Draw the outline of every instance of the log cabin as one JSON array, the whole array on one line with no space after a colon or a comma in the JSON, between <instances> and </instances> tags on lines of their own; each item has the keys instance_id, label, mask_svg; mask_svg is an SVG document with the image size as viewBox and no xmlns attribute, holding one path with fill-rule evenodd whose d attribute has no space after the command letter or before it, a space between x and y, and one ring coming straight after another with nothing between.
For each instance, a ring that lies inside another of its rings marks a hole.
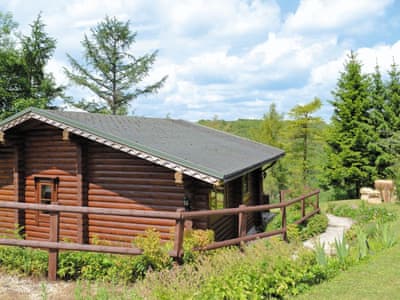
<instances>
[{"instance_id":1,"label":"log cabin","mask_svg":"<svg viewBox=\"0 0 400 300\"><path fill-rule=\"evenodd\" d=\"M263 175L266 169L285 154L282 150L192 123L180 120L119 116L30 108L0 122L0 201L14 201L18 202L142 210L153 210L163 212L175 211L180 208L187 210L206 210L237 207L241 204L252 205L263 204ZM60 236L62 240L79 243L92 243L99 240L118 245L130 243L134 237L141 234L150 227L159 231L163 240L171 237L174 220L159 219L60 213ZM26 240L47 240L49 236L49 213L45 211L2 209L0 213L0 234L11 233L17 224L23 228ZM237 236L237 216L209 217L186 224L193 228L214 230L217 241ZM255 215L247 219L249 229L258 224L259 218Z\"/></svg>"}]
</instances>

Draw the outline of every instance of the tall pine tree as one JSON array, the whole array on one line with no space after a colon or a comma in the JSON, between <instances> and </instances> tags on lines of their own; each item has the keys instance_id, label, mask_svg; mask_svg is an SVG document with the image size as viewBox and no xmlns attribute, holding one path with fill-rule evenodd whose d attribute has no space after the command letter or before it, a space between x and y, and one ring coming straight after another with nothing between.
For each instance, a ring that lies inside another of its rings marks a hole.
<instances>
[{"instance_id":1,"label":"tall pine tree","mask_svg":"<svg viewBox=\"0 0 400 300\"><path fill-rule=\"evenodd\" d=\"M346 193L338 196L354 198L359 196L359 191L360 187L370 185L376 175L376 169L374 165L375 156L371 156L369 149L370 145L376 138L373 127L370 123L369 118L369 113L372 107L371 100L369 96L369 78L361 73L361 64L357 59L356 55L353 51L349 54L343 70L340 75L335 89L332 93L334 97L332 103L334 110L330 129L327 140L328 146L328 162L326 168L326 178L329 184L337 191L343 191Z\"/></svg>"},{"instance_id":2,"label":"tall pine tree","mask_svg":"<svg viewBox=\"0 0 400 300\"><path fill-rule=\"evenodd\" d=\"M373 127L375 139L370 143L368 149L372 160L376 168L376 173L377 177L382 178L390 177L390 167L393 162L393 157L385 148L385 143L393 134L393 130L391 124L391 109L385 98L386 90L378 65L376 65L374 73L370 75L369 92L370 95L371 107L369 111L369 117L370 125Z\"/></svg>"},{"instance_id":3,"label":"tall pine tree","mask_svg":"<svg viewBox=\"0 0 400 300\"><path fill-rule=\"evenodd\" d=\"M390 122L393 127L393 131L400 131L400 71L397 65L394 60L388 73L389 77L386 86L386 103L389 108L391 121Z\"/></svg>"},{"instance_id":4,"label":"tall pine tree","mask_svg":"<svg viewBox=\"0 0 400 300\"><path fill-rule=\"evenodd\" d=\"M157 55L157 51L137 57L130 54L132 46L135 41L137 33L131 31L129 22L121 22L114 17L112 18L107 17L91 30L91 38L85 35L82 44L84 51L84 64L80 63L68 54L68 58L71 65L71 69L64 69L65 73L73 83L80 85L89 89L107 104L109 111L113 114L126 114L128 103L139 96L157 92L166 80L166 76L154 83L143 87L139 85L148 75Z\"/></svg>"}]
</instances>

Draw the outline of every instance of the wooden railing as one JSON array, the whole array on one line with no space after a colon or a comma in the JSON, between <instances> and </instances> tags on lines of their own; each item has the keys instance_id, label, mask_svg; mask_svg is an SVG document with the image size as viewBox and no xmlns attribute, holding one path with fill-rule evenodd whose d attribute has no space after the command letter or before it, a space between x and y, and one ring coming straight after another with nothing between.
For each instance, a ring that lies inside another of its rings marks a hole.
<instances>
[{"instance_id":1,"label":"wooden railing","mask_svg":"<svg viewBox=\"0 0 400 300\"><path fill-rule=\"evenodd\" d=\"M174 247L170 255L176 259L180 259L183 254L184 224L186 220L218 215L220 216L233 215L238 215L238 238L215 242L197 250L209 250L234 245L241 245L241 243L261 238L282 234L282 238L286 240L287 225L286 211L288 206L301 202L302 217L294 223L300 224L320 211L319 206L319 190L317 190L292 200L274 204L251 206L240 205L238 208L230 208L217 210L187 211L183 209L179 209L175 212L155 211L144 211L124 209L117 209L71 206L38 204L11 202L4 202L0 201L0 208L23 210L45 211L50 214L49 241L43 241L16 239L0 238L0 245L21 246L27 247L48 249L49 253L48 264L48 280L56 280L58 257L59 250L85 251L119 254L138 255L142 254L142 250L134 247L126 247L95 245L60 242L59 239L60 223L59 213L95 214L100 215L124 216L150 218L154 218L175 220ZM277 208L281 209L282 221L281 229L249 235L247 235L247 215L250 213L266 211ZM313 210L306 215L306 199L315 196L317 200L313 204Z\"/></svg>"}]
</instances>

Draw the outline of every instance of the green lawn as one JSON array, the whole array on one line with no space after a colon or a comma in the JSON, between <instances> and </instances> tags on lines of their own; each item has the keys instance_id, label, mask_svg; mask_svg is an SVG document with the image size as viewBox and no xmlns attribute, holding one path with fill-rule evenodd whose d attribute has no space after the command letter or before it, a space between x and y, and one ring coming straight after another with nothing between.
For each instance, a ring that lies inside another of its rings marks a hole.
<instances>
[{"instance_id":1,"label":"green lawn","mask_svg":"<svg viewBox=\"0 0 400 300\"><path fill-rule=\"evenodd\" d=\"M387 249L373 256L368 260L358 265L352 267L348 270L337 275L336 277L329 281L313 287L310 291L295 298L296 299L377 299L381 300L386 299L400 299L400 241L393 248ZM394 205L387 205L391 208L399 214L400 208L400 204ZM400 220L395 221L395 227L397 230L398 237L400 237Z\"/></svg>"}]
</instances>

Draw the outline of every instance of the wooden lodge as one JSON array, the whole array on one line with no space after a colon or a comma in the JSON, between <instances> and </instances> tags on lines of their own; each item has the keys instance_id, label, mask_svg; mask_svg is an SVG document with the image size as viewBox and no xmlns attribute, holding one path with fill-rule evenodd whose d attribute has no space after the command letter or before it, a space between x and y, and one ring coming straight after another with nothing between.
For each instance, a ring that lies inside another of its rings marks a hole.
<instances>
[{"instance_id":1,"label":"wooden lodge","mask_svg":"<svg viewBox=\"0 0 400 300\"><path fill-rule=\"evenodd\" d=\"M192 211L237 207L241 204L254 205L263 204L263 172L285 153L281 150L198 125L179 120L117 116L50 110L43 110L31 108L0 122L0 202L10 202L32 203L112 209L128 209L142 211L176 212L179 208ZM164 239L171 237L175 222L169 218L158 218L87 214L79 214L71 212L61 212L60 217L59 239L76 243L90 244L97 240L104 240L117 245L129 244L134 237L144 232L147 228L152 227L159 231ZM50 216L49 211L6 209L0 209L0 235L11 233L17 224L23 228L26 240L49 240ZM237 215L203 217L189 222L184 226L202 229L214 229L217 241L237 237ZM257 214L247 217L247 229L259 223Z\"/></svg>"}]
</instances>

